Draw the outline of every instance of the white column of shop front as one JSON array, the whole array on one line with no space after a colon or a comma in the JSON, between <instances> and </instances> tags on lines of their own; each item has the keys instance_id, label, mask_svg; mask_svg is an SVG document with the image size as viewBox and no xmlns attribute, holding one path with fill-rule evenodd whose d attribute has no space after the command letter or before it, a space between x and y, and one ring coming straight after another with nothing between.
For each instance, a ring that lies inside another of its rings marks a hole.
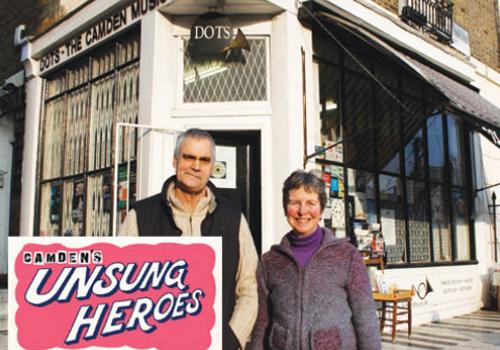
<instances>
[{"instance_id":1,"label":"white column of shop front","mask_svg":"<svg viewBox=\"0 0 500 350\"><path fill-rule=\"evenodd\" d=\"M171 21L159 12L155 11L144 16L141 25L141 48L139 106L139 124L148 125L164 129L168 128L177 129L172 123L171 113L175 100L175 81L176 75L175 42L172 34L173 28ZM160 192L164 180L173 172L172 166L173 144L168 142L164 142L160 133L151 132L137 141L143 146L138 157L141 157L137 171L137 191L141 198ZM169 141L173 141L173 137L169 137Z\"/></svg>"},{"instance_id":2,"label":"white column of shop front","mask_svg":"<svg viewBox=\"0 0 500 350\"><path fill-rule=\"evenodd\" d=\"M27 43L23 48L22 57L26 74L25 90L26 98L26 110L25 119L23 155L22 174L20 225L20 236L32 236L34 231L35 205L36 192L37 156L39 135L39 131L41 116L42 94L42 79L38 75L38 62L28 58L31 44Z\"/></svg>"},{"instance_id":3,"label":"white column of shop front","mask_svg":"<svg viewBox=\"0 0 500 350\"><path fill-rule=\"evenodd\" d=\"M274 201L272 205L274 218L274 229L272 234L263 235L263 251L267 250L271 245L279 241L284 233L290 229L284 215L281 199L281 189L286 178L293 170L302 169L304 148L303 133L302 72L302 61L301 48L306 46L306 42L310 42L310 32L301 26L295 13L291 11L286 11L273 18L271 40L271 81L272 103L272 128L271 132L272 144L272 170L273 176L272 183L274 194ZM311 72L310 63L306 71Z\"/></svg>"}]
</instances>

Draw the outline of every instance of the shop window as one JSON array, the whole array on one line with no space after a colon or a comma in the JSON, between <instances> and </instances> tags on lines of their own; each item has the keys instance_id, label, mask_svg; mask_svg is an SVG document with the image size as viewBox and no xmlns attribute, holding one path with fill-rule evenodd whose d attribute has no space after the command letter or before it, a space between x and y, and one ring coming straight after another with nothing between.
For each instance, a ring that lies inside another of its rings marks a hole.
<instances>
[{"instance_id":1,"label":"shop window","mask_svg":"<svg viewBox=\"0 0 500 350\"><path fill-rule=\"evenodd\" d=\"M379 179L380 195L380 222L386 246L387 258L387 263L390 264L402 263L406 262L406 242L403 197L402 198L403 191L401 181L398 177L385 175L380 175Z\"/></svg>"},{"instance_id":2,"label":"shop window","mask_svg":"<svg viewBox=\"0 0 500 350\"><path fill-rule=\"evenodd\" d=\"M429 229L428 206L427 193L424 182L418 181L406 180L407 200L408 224L410 246L410 262L430 262L430 240Z\"/></svg>"},{"instance_id":3,"label":"shop window","mask_svg":"<svg viewBox=\"0 0 500 350\"><path fill-rule=\"evenodd\" d=\"M187 49L188 41L184 40L184 66L183 89L183 103L229 102L240 101L247 101L251 102L262 101L266 101L268 93L267 80L267 40L264 38L248 38L248 42L250 47L250 52L243 50L239 59L234 61L214 60L209 60L194 62L191 58Z\"/></svg>"},{"instance_id":4,"label":"shop window","mask_svg":"<svg viewBox=\"0 0 500 350\"><path fill-rule=\"evenodd\" d=\"M344 171L347 176L347 191L344 204L346 209L347 234L359 244L358 249L366 249L370 224L379 223L386 241L387 265L392 266L414 264L418 266L435 263L444 264L470 260L472 251L469 212L470 208L468 183L465 175L468 164L465 154L468 140L464 136L464 126L460 118L446 114L446 103L440 93L418 77L374 51L359 59L380 81L367 78L346 51L338 48L335 42L324 39L318 40L313 35L315 52L314 59L318 66L320 91L321 147L330 142L340 143L333 149L342 151L320 154L316 161L322 165L324 174L333 166ZM354 38L350 37L342 44L357 55L364 52ZM325 108L328 102L337 109ZM387 90L381 88L380 83L384 84ZM331 46L333 53L328 51Z\"/></svg>"},{"instance_id":5,"label":"shop window","mask_svg":"<svg viewBox=\"0 0 500 350\"><path fill-rule=\"evenodd\" d=\"M327 36L317 35L313 43L315 54L323 60L329 63L340 64L340 49L336 43L332 43L330 38L326 37Z\"/></svg>"},{"instance_id":6,"label":"shop window","mask_svg":"<svg viewBox=\"0 0 500 350\"><path fill-rule=\"evenodd\" d=\"M111 233L112 220L118 219L112 212L112 167L117 160L121 169L125 162L132 162L131 170L135 168L135 135L121 135L115 141L114 128L116 122L137 123L138 113L139 49L139 35L127 33L126 37L119 38L115 41L57 71L46 78L45 99L45 109L42 121L40 191L38 220L39 234L54 236L58 235L73 236L105 236ZM114 145L124 143L125 137L132 136L134 141L128 143L133 145L126 154L113 155ZM132 189L135 178L135 169L129 174ZM127 193L129 202L134 196L134 190Z\"/></svg>"},{"instance_id":7,"label":"shop window","mask_svg":"<svg viewBox=\"0 0 500 350\"><path fill-rule=\"evenodd\" d=\"M445 187L441 185L431 185L430 190L431 219L432 225L433 251L434 261L451 261L452 259L450 223L449 214L449 190Z\"/></svg>"},{"instance_id":8,"label":"shop window","mask_svg":"<svg viewBox=\"0 0 500 350\"><path fill-rule=\"evenodd\" d=\"M470 260L470 240L468 219L469 211L467 203L467 196L465 190L456 189L452 189L452 228L455 235L454 243L455 241L456 260Z\"/></svg>"},{"instance_id":9,"label":"shop window","mask_svg":"<svg viewBox=\"0 0 500 350\"><path fill-rule=\"evenodd\" d=\"M443 132L443 123L441 114L430 117L427 120L427 146L429 161L429 179L438 182L443 182L444 178L445 164L445 154Z\"/></svg>"},{"instance_id":10,"label":"shop window","mask_svg":"<svg viewBox=\"0 0 500 350\"><path fill-rule=\"evenodd\" d=\"M447 120L448 134L448 142L449 156L450 168L451 180L454 185L465 186L465 171L464 148L463 128L462 123L455 119L454 117L448 116Z\"/></svg>"}]
</instances>

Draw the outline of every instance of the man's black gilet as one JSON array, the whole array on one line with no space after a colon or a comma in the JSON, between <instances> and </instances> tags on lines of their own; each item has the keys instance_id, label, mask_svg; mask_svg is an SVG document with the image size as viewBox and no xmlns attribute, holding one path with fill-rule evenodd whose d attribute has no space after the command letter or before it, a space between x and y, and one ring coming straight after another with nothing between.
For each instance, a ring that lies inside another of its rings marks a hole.
<instances>
[{"instance_id":1,"label":"man's black gilet","mask_svg":"<svg viewBox=\"0 0 500 350\"><path fill-rule=\"evenodd\" d=\"M230 343L226 338L230 336L228 326L234 309L235 301L236 276L239 260L239 230L241 218L241 212L240 205L236 202L224 198L216 197L217 207L213 213L208 213L201 225L202 236L222 236L223 266L222 308L223 314L223 344ZM175 224L171 208L167 200L167 192L169 184L175 180L175 176L169 178L164 184L161 193L137 202L131 206L136 211L139 236L181 236L182 232ZM215 187L209 183L209 187L215 195Z\"/></svg>"}]
</instances>

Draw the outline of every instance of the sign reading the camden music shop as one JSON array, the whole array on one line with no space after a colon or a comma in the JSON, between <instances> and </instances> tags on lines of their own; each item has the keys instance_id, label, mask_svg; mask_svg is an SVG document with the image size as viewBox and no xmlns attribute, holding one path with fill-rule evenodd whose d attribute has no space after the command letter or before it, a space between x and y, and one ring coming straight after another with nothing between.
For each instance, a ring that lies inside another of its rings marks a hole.
<instances>
[{"instance_id":1,"label":"sign reading the camden music shop","mask_svg":"<svg viewBox=\"0 0 500 350\"><path fill-rule=\"evenodd\" d=\"M135 0L125 7L113 13L95 24L86 30L74 36L55 49L44 55L40 61L40 72L44 72L57 66L80 53L128 27L139 20L147 13L154 10L168 1L166 0Z\"/></svg>"},{"instance_id":2,"label":"sign reading the camden music shop","mask_svg":"<svg viewBox=\"0 0 500 350\"><path fill-rule=\"evenodd\" d=\"M193 238L177 237L173 238L117 237L94 238L76 237L23 237L9 239L9 348L42 349L60 348L65 349L97 348L176 349L221 349L221 239L214 237Z\"/></svg>"}]
</instances>

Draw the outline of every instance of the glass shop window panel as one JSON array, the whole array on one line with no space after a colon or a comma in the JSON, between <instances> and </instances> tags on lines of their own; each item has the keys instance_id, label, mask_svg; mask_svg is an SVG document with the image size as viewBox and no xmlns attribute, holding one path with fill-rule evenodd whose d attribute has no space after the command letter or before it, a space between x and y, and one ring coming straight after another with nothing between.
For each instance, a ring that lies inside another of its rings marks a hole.
<instances>
[{"instance_id":1,"label":"glass shop window panel","mask_svg":"<svg viewBox=\"0 0 500 350\"><path fill-rule=\"evenodd\" d=\"M464 148L463 127L462 123L453 117L448 116L447 120L448 132L448 147L449 153L450 169L452 184L465 186L465 169Z\"/></svg>"},{"instance_id":2,"label":"glass shop window panel","mask_svg":"<svg viewBox=\"0 0 500 350\"><path fill-rule=\"evenodd\" d=\"M267 101L267 42L265 38L260 39L248 39L248 41L251 51L242 50L242 56L233 62L227 62L220 60L209 60L201 62L194 62L189 55L188 44L187 40L184 41L184 55L183 102L188 103L223 102L240 101Z\"/></svg>"},{"instance_id":3,"label":"glass shop window panel","mask_svg":"<svg viewBox=\"0 0 500 350\"><path fill-rule=\"evenodd\" d=\"M375 187L375 174L355 169L348 169L348 192L349 214L349 219L352 225L358 244L358 248L362 250L366 249L370 249L370 245L372 236L368 230L368 225L377 222Z\"/></svg>"},{"instance_id":4,"label":"glass shop window panel","mask_svg":"<svg viewBox=\"0 0 500 350\"><path fill-rule=\"evenodd\" d=\"M403 98L403 102L411 113L403 112L404 138L405 142L404 153L406 176L419 178L423 178L425 174L425 157L424 153L425 142L423 139L423 111L421 102L407 97Z\"/></svg>"},{"instance_id":5,"label":"glass shop window panel","mask_svg":"<svg viewBox=\"0 0 500 350\"><path fill-rule=\"evenodd\" d=\"M387 260L388 264L406 263L406 243L404 211L401 179L396 177L385 175L380 175L379 179L380 197L381 228L384 238L386 246Z\"/></svg>"},{"instance_id":6,"label":"glass shop window panel","mask_svg":"<svg viewBox=\"0 0 500 350\"><path fill-rule=\"evenodd\" d=\"M445 164L444 139L442 116L440 114L431 117L427 119L427 141L429 165L429 179L434 181L443 182L444 178Z\"/></svg>"},{"instance_id":7,"label":"glass shop window panel","mask_svg":"<svg viewBox=\"0 0 500 350\"><path fill-rule=\"evenodd\" d=\"M373 108L372 88L371 81L346 72L345 76L344 99L344 109L340 112L345 117L343 122L345 126L344 131L344 138L353 137L345 142L345 161L350 167L370 169L375 168L374 155L374 141L372 124L373 114Z\"/></svg>"},{"instance_id":8,"label":"glass shop window panel","mask_svg":"<svg viewBox=\"0 0 500 350\"><path fill-rule=\"evenodd\" d=\"M41 184L40 182L39 225L40 235L88 236L106 236L111 233L112 211L112 172L113 158L119 162L119 169L123 168L123 162L127 167L127 182L119 190L119 217L123 219L123 203L135 198L135 163L124 163L136 159L137 136L135 131L123 131L117 140L113 140L113 125L117 122L137 123L139 88L139 36L129 34L125 37L109 43L67 67L61 72L48 78L46 82L45 113L43 119ZM113 157L114 145L120 146L121 153L117 157ZM119 177L119 182L123 182L123 176Z\"/></svg>"},{"instance_id":9,"label":"glass shop window panel","mask_svg":"<svg viewBox=\"0 0 500 350\"><path fill-rule=\"evenodd\" d=\"M449 193L448 189L440 185L431 185L431 191L430 195L431 201L432 228L433 242L433 251L434 261L451 261L452 258L451 243L450 220L449 215Z\"/></svg>"},{"instance_id":10,"label":"glass shop window panel","mask_svg":"<svg viewBox=\"0 0 500 350\"><path fill-rule=\"evenodd\" d=\"M406 184L407 188L407 200L408 220L410 247L410 260L412 263L419 262L430 262L430 239L427 195L424 182L419 181L407 180Z\"/></svg>"},{"instance_id":11,"label":"glass shop window panel","mask_svg":"<svg viewBox=\"0 0 500 350\"><path fill-rule=\"evenodd\" d=\"M400 117L399 106L389 94L381 89L377 89L376 94L376 110L378 124L377 127L377 139L376 137L377 148L378 168L384 171L396 174L400 173Z\"/></svg>"},{"instance_id":12,"label":"glass shop window panel","mask_svg":"<svg viewBox=\"0 0 500 350\"><path fill-rule=\"evenodd\" d=\"M412 74L405 74L403 79L401 81L402 89L403 93L404 93L413 97L418 98L422 98L423 96L424 91L424 87L422 83L422 80L417 78Z\"/></svg>"},{"instance_id":13,"label":"glass shop window panel","mask_svg":"<svg viewBox=\"0 0 500 350\"><path fill-rule=\"evenodd\" d=\"M64 129L66 114L66 96L61 96L47 103L45 111L43 137L43 148L42 171L42 179L52 179L62 175L62 167L64 143Z\"/></svg>"},{"instance_id":14,"label":"glass shop window panel","mask_svg":"<svg viewBox=\"0 0 500 350\"><path fill-rule=\"evenodd\" d=\"M89 90L86 86L71 93L67 97L67 113L66 117L67 121L66 126L65 152L64 161L64 174L67 176L73 175L81 173L85 170L85 154L86 148L89 116L88 105L88 100Z\"/></svg>"},{"instance_id":15,"label":"glass shop window panel","mask_svg":"<svg viewBox=\"0 0 500 350\"><path fill-rule=\"evenodd\" d=\"M398 78L401 74L397 68L393 65L388 64L384 58L379 60L375 59L374 66L374 74L384 85L393 89L398 89Z\"/></svg>"},{"instance_id":16,"label":"glass shop window panel","mask_svg":"<svg viewBox=\"0 0 500 350\"><path fill-rule=\"evenodd\" d=\"M322 35L322 33L318 34L315 32L315 35L313 35L314 54L322 60L325 60L331 63L340 63L340 50L337 44L330 37Z\"/></svg>"},{"instance_id":17,"label":"glass shop window panel","mask_svg":"<svg viewBox=\"0 0 500 350\"><path fill-rule=\"evenodd\" d=\"M40 196L41 200L40 211L40 217L39 232L40 236L60 236L61 234L59 228L61 220L62 210L62 187L60 182L54 182L50 183L46 183L40 186Z\"/></svg>"},{"instance_id":18,"label":"glass shop window panel","mask_svg":"<svg viewBox=\"0 0 500 350\"><path fill-rule=\"evenodd\" d=\"M469 222L469 210L466 192L459 189L452 189L452 224L455 237L456 260L470 260L470 245Z\"/></svg>"},{"instance_id":19,"label":"glass shop window panel","mask_svg":"<svg viewBox=\"0 0 500 350\"><path fill-rule=\"evenodd\" d=\"M331 228L337 237L346 237L345 216L345 180L343 167L334 165L324 165L322 171L322 176L327 192L327 203L323 214L323 218L325 227Z\"/></svg>"},{"instance_id":20,"label":"glass shop window panel","mask_svg":"<svg viewBox=\"0 0 500 350\"><path fill-rule=\"evenodd\" d=\"M340 69L336 66L323 63L320 62L319 67L320 93L321 113L320 111L321 127L321 146L327 148L342 139L342 117L340 105ZM332 161L343 162L343 144L341 143L336 146L328 149L322 157Z\"/></svg>"}]
</instances>

